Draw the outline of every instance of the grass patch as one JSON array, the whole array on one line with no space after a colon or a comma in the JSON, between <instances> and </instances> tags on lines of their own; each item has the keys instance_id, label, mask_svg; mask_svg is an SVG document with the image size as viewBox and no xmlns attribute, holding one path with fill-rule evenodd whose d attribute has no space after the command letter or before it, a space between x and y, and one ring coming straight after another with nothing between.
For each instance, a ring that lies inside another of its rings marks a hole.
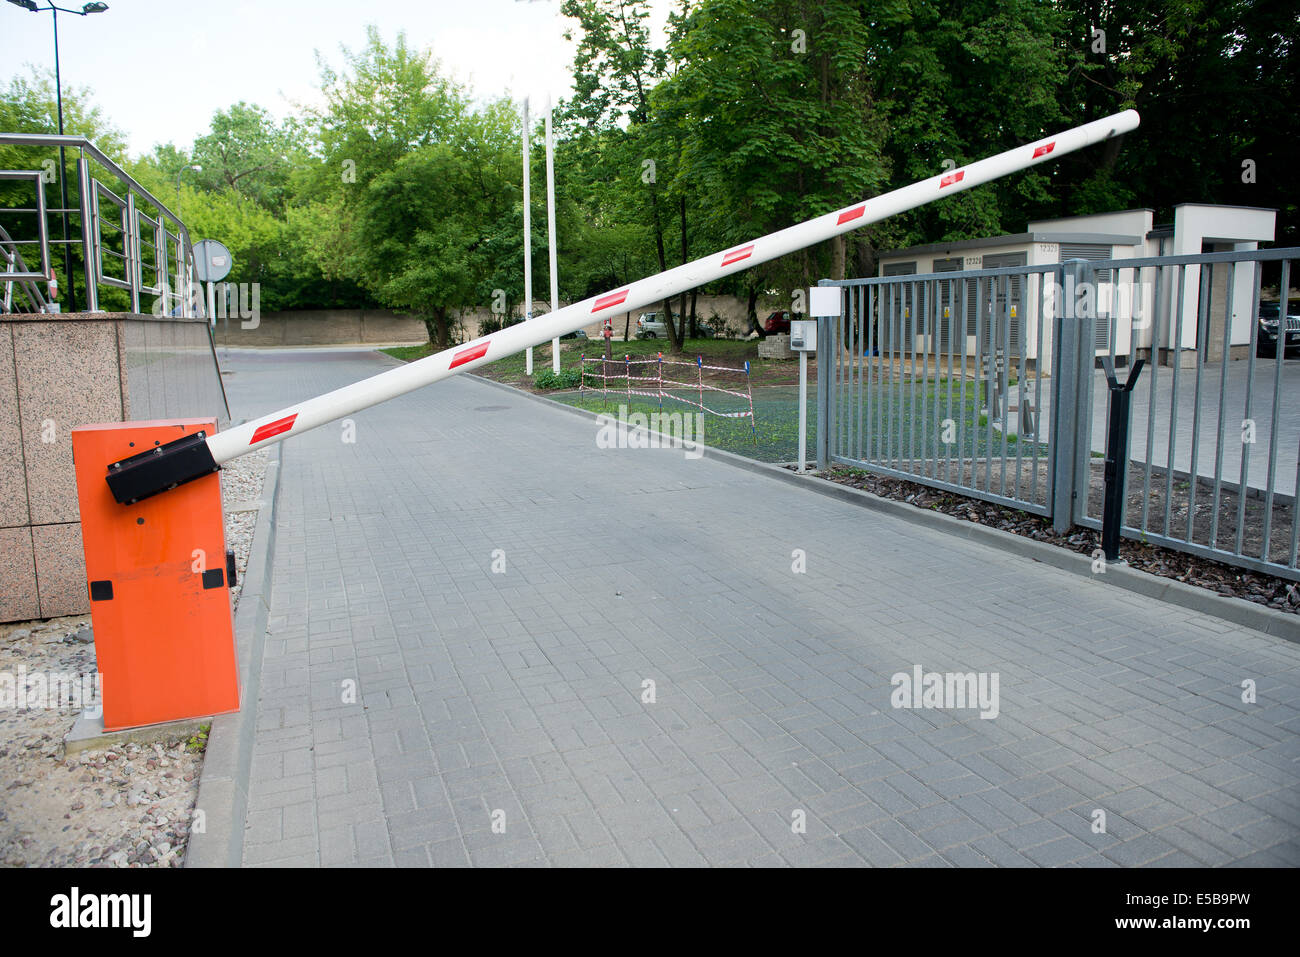
<instances>
[{"instance_id":1,"label":"grass patch","mask_svg":"<svg viewBox=\"0 0 1300 957\"><path fill-rule=\"evenodd\" d=\"M403 361L408 362L423 358L433 353L434 347L430 342L421 345L411 346L399 346L380 349L381 352Z\"/></svg>"},{"instance_id":2,"label":"grass patch","mask_svg":"<svg viewBox=\"0 0 1300 957\"><path fill-rule=\"evenodd\" d=\"M614 361L629 357L636 359L654 358L662 353L665 360L693 362L700 357L705 365L719 365L741 370L747 360L751 366L751 381L755 384L792 384L798 381L798 361L760 360L758 356L758 341L719 339L688 339L680 354L669 354L667 339L637 340L611 343L611 354ZM555 386L538 387L526 370L526 354L522 351L475 369L474 374L523 388L555 388ZM604 356L604 342L597 339L561 341L561 374L581 369L581 357L596 358ZM415 346L401 346L382 349L383 353L408 362L424 358L437 351L431 343ZM551 347L548 343L534 348L534 374L551 367ZM816 382L816 360L810 356L809 381ZM694 377L696 373L678 368L676 372ZM705 372L706 382L713 374Z\"/></svg>"}]
</instances>

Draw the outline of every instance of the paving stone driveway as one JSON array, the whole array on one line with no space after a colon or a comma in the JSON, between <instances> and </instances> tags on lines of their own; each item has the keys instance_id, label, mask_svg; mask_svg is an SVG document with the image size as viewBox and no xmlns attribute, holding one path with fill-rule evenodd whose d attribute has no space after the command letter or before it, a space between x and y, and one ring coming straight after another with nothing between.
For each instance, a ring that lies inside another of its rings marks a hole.
<instances>
[{"instance_id":1,"label":"paving stone driveway","mask_svg":"<svg viewBox=\"0 0 1300 957\"><path fill-rule=\"evenodd\" d=\"M246 865L1146 865L1300 865L1300 647L721 464L670 450L598 450L595 424L461 377L356 415L354 444L335 423L284 446L271 616L265 650L244 850ZM227 385L237 416L259 414L383 369L393 361L372 352L232 352ZM926 671L998 673L1000 712L891 708L891 676L920 664ZM1256 682L1257 704L1242 703L1244 680ZM806 574L792 572L796 548L806 552ZM1094 811L1105 811L1105 833L1093 833Z\"/></svg>"}]
</instances>

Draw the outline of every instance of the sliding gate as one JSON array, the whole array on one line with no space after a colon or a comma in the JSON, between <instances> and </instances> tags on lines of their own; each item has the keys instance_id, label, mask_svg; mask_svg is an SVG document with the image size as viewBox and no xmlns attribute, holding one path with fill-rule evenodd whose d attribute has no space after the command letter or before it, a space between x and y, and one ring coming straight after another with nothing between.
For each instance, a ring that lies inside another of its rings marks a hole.
<instances>
[{"instance_id":1,"label":"sliding gate","mask_svg":"<svg viewBox=\"0 0 1300 957\"><path fill-rule=\"evenodd\" d=\"M1047 323L1027 321L1027 301L1038 301L1061 267L1049 265L872 278L834 283L844 288L843 316L839 322L822 320L826 345L819 351L828 409L825 453L830 460L1048 516L1052 514L1053 471L1050 438L1041 413L1050 405L1052 332Z\"/></svg>"},{"instance_id":2,"label":"sliding gate","mask_svg":"<svg viewBox=\"0 0 1300 957\"><path fill-rule=\"evenodd\" d=\"M1300 249L1273 249L1064 263L826 282L843 288L842 318L819 320L818 422L817 463L846 465L1048 517L1056 530L1101 527L1109 391L1103 365L1115 367L1121 383L1138 358L1146 361L1134 393L1121 535L1300 582L1300 298L1295 283Z\"/></svg>"}]
</instances>

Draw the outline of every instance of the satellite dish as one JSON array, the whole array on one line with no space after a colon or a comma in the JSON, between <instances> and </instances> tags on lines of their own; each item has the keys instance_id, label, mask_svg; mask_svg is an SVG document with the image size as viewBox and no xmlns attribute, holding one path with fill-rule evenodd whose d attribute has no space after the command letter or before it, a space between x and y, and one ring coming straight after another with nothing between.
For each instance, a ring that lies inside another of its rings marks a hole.
<instances>
[{"instance_id":1,"label":"satellite dish","mask_svg":"<svg viewBox=\"0 0 1300 957\"><path fill-rule=\"evenodd\" d=\"M194 245L196 277L201 282L220 282L230 273L233 264L230 252L221 242L211 239L202 239Z\"/></svg>"}]
</instances>

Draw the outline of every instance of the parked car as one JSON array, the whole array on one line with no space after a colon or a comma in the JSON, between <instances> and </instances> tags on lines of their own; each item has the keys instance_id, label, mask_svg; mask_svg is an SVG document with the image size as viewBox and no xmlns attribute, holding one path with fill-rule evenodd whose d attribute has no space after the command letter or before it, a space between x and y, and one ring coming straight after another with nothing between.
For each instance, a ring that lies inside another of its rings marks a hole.
<instances>
[{"instance_id":1,"label":"parked car","mask_svg":"<svg viewBox=\"0 0 1300 957\"><path fill-rule=\"evenodd\" d=\"M576 331L568 333L560 337L562 340L577 339L582 339L584 340L588 338L587 333L581 329L576 330Z\"/></svg>"},{"instance_id":2,"label":"parked car","mask_svg":"<svg viewBox=\"0 0 1300 957\"><path fill-rule=\"evenodd\" d=\"M1279 335L1285 338L1284 355L1300 354L1300 312L1289 312L1286 318L1285 330L1281 329L1281 313L1280 302L1262 302L1259 307L1258 319L1257 354L1264 357L1277 357Z\"/></svg>"},{"instance_id":3,"label":"parked car","mask_svg":"<svg viewBox=\"0 0 1300 957\"><path fill-rule=\"evenodd\" d=\"M782 333L786 334L790 333L792 319L801 318L801 317L788 311L774 311L763 321L763 330L765 334L770 335Z\"/></svg>"},{"instance_id":4,"label":"parked car","mask_svg":"<svg viewBox=\"0 0 1300 957\"><path fill-rule=\"evenodd\" d=\"M639 315L636 322L636 339L651 339L669 337L662 313L656 312L647 312ZM678 316L674 313L672 321L679 326L680 321Z\"/></svg>"},{"instance_id":5,"label":"parked car","mask_svg":"<svg viewBox=\"0 0 1300 957\"><path fill-rule=\"evenodd\" d=\"M640 314L637 320L637 327L636 338L642 339L668 338L668 331L660 312L649 312ZM697 318L695 328L696 338L713 338L717 332L705 321ZM679 332L683 331L683 324L682 317L673 313L673 322Z\"/></svg>"}]
</instances>

